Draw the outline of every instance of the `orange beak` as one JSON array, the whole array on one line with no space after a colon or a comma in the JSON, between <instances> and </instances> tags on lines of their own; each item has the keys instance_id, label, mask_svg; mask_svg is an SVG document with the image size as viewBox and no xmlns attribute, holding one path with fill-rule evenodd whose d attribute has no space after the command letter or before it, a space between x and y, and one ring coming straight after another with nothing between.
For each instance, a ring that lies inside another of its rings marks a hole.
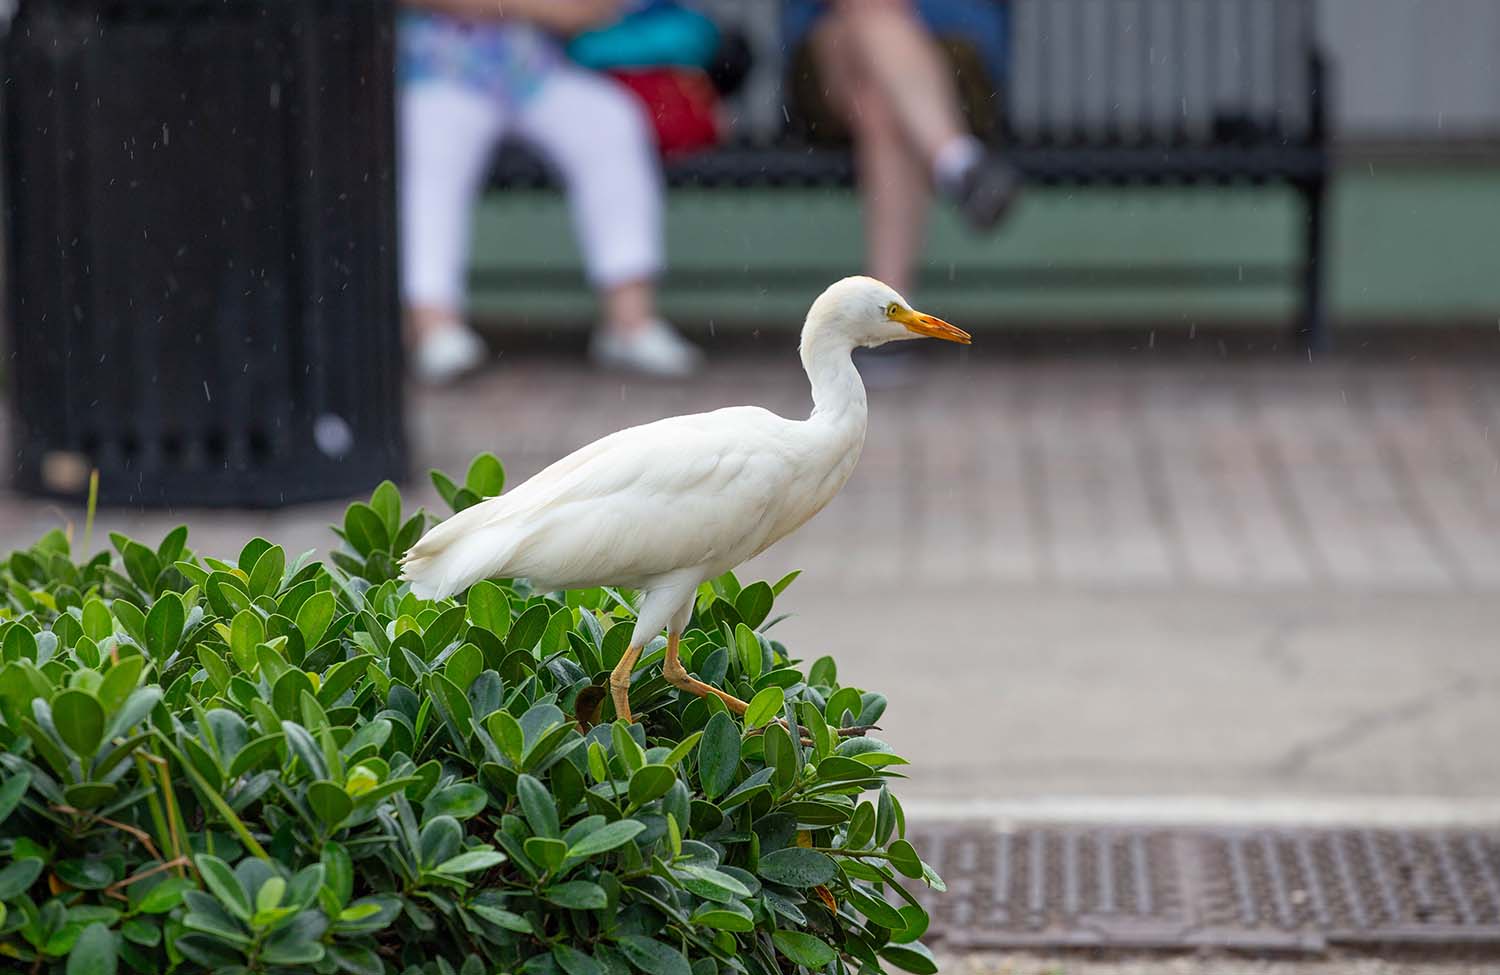
<instances>
[{"instance_id":1,"label":"orange beak","mask_svg":"<svg viewBox=\"0 0 1500 975\"><path fill-rule=\"evenodd\" d=\"M971 344L971 335L947 322L932 316L912 311L904 311L892 316L894 320L902 324L909 330L920 335L966 345Z\"/></svg>"}]
</instances>

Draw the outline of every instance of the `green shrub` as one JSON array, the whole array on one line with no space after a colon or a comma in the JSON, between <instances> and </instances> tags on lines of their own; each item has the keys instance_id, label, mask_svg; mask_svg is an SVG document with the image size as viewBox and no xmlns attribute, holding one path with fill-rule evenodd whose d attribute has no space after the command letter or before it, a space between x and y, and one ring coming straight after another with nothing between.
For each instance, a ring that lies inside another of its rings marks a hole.
<instances>
[{"instance_id":1,"label":"green shrub","mask_svg":"<svg viewBox=\"0 0 1500 975\"><path fill-rule=\"evenodd\" d=\"M425 513L403 514L398 490L388 483L346 513L330 565L254 538L229 562L191 552L182 527L154 546L112 535L113 549L75 561L67 535L54 530L0 568L0 738L0 968L77 975L147 972L521 972L537 975L703 975L721 972L936 970L920 938L928 919L906 888L911 880L942 886L905 839L902 808L886 787L902 760L875 737L839 737L837 728L875 723L886 705L882 696L839 685L830 658L804 668L767 634L782 582L742 585L731 575L704 586L681 652L690 670L753 704L742 721L715 699L681 695L660 677L661 638L642 657L632 699L642 724L615 723L604 685L632 630L631 593L606 589L538 594L519 582L479 583L460 601L423 602L395 579L397 560L429 522ZM504 470L488 456L477 461L462 485L435 474L446 501L461 506L501 491Z\"/></svg>"}]
</instances>

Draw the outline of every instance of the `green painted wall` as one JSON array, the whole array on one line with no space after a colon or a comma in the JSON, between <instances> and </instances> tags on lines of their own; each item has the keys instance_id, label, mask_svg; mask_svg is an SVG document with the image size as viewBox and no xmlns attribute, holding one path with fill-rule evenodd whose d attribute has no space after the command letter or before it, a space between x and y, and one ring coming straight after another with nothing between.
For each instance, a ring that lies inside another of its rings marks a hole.
<instances>
[{"instance_id":1,"label":"green painted wall","mask_svg":"<svg viewBox=\"0 0 1500 975\"><path fill-rule=\"evenodd\" d=\"M1295 307L1289 264L1300 251L1301 208L1289 190L1244 188L1040 188L1026 197L1000 233L989 237L971 236L947 211L936 212L929 228L920 299L967 323L1142 322L1277 321ZM1341 172L1332 195L1330 305L1341 323L1500 322L1500 165L1356 165ZM852 195L841 191L675 191L668 200L669 273L662 300L669 315L689 327L797 322L811 296L831 278L860 270L860 217ZM491 194L476 218L474 306L478 318L583 325L592 315L562 199L551 193Z\"/></svg>"}]
</instances>

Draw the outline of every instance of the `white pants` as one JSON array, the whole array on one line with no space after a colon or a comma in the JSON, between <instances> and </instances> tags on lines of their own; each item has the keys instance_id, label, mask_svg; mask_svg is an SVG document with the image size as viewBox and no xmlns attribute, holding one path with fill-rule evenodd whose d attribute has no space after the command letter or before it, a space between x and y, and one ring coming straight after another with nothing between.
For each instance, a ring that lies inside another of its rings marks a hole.
<instances>
[{"instance_id":1,"label":"white pants","mask_svg":"<svg viewBox=\"0 0 1500 975\"><path fill-rule=\"evenodd\" d=\"M442 81L418 81L402 90L400 108L400 199L402 291L407 304L463 309L473 207L484 185L491 152L500 139L513 135L530 143L554 166L564 183L587 275L594 287L606 287L658 274L662 265L661 225L662 193L658 159L644 113L633 97L606 77L568 66L554 71L539 90L516 109L505 106L464 85Z\"/></svg>"}]
</instances>

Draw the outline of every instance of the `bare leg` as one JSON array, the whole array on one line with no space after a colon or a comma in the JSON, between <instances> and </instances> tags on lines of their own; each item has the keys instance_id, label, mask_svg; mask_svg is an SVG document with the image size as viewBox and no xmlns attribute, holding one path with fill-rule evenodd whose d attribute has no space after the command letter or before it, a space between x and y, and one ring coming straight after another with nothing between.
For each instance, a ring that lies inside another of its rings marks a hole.
<instances>
[{"instance_id":1,"label":"bare leg","mask_svg":"<svg viewBox=\"0 0 1500 975\"><path fill-rule=\"evenodd\" d=\"M463 314L457 309L429 304L411 304L406 307L407 329L412 340L419 342L423 339L463 322Z\"/></svg>"},{"instance_id":2,"label":"bare leg","mask_svg":"<svg viewBox=\"0 0 1500 975\"><path fill-rule=\"evenodd\" d=\"M605 287L601 290L602 318L605 326L622 334L629 334L646 327L657 317L654 286L650 278L642 278Z\"/></svg>"},{"instance_id":3,"label":"bare leg","mask_svg":"<svg viewBox=\"0 0 1500 975\"><path fill-rule=\"evenodd\" d=\"M681 663L679 657L679 633L669 631L663 673L668 682L674 686L700 697L712 695L718 697L733 713L743 715L749 706L743 701L721 690L696 679L689 675Z\"/></svg>"},{"instance_id":4,"label":"bare leg","mask_svg":"<svg viewBox=\"0 0 1500 975\"><path fill-rule=\"evenodd\" d=\"M609 680L611 696L615 706L617 717L623 719L629 723L634 721L629 702L629 690L631 683L633 669L643 650L643 645L636 645L628 647L617 666L612 670Z\"/></svg>"},{"instance_id":5,"label":"bare leg","mask_svg":"<svg viewBox=\"0 0 1500 975\"><path fill-rule=\"evenodd\" d=\"M891 108L900 127L930 167L944 147L969 135L949 71L941 52L908 3L901 0L841 0L832 15L842 23L853 57L857 58L864 78Z\"/></svg>"},{"instance_id":6,"label":"bare leg","mask_svg":"<svg viewBox=\"0 0 1500 975\"><path fill-rule=\"evenodd\" d=\"M857 140L856 150L868 218L867 235L871 272L902 289L920 240L920 225L929 179L954 201L967 222L977 230L991 230L1006 214L1019 191L1020 175L1010 163L986 149L967 129L944 55L913 10L910 0L836 0L815 41L831 99L844 110Z\"/></svg>"},{"instance_id":7,"label":"bare leg","mask_svg":"<svg viewBox=\"0 0 1500 975\"><path fill-rule=\"evenodd\" d=\"M891 102L881 90L870 85L852 38L851 15L829 16L812 39L832 105L841 113L852 133L865 223L866 271L903 293L910 289L912 268L921 245L930 196L928 167L903 130Z\"/></svg>"}]
</instances>

